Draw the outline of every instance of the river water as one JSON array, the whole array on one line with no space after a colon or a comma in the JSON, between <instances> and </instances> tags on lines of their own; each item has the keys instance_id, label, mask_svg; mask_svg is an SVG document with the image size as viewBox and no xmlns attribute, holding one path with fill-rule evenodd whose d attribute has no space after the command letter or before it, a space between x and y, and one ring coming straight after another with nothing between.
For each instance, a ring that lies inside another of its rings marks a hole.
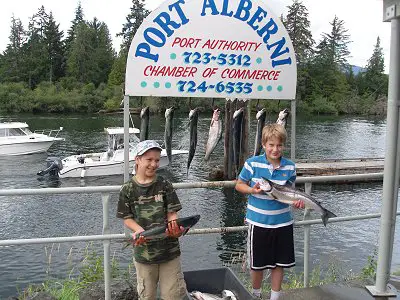
<instances>
[{"instance_id":1,"label":"river water","mask_svg":"<svg viewBox=\"0 0 400 300\"><path fill-rule=\"evenodd\" d=\"M61 134L65 141L53 145L47 153L14 157L0 158L0 189L63 187L107 185L118 185L123 183L123 176L109 176L96 178L51 180L36 176L37 172L45 167L45 160L48 155L64 157L71 154L102 151L106 148L106 138L103 129L109 126L123 126L123 115L22 115L0 116L0 121L26 121L32 129L57 128L62 125L64 129ZM0 196L0 239L12 239L102 234L102 204L100 194L68 195ZM297 116L296 158L335 158L384 157L386 124L385 119L353 117L305 117ZM77 265L82 260L87 244L83 243L0 247L0 299L13 295L31 283L40 283L50 277L64 278L70 274L75 274ZM366 264L368 257L374 254L378 245L379 219L330 224L326 228L321 225L313 226L311 233L311 258L313 265L325 269L332 265L344 272L358 273ZM200 214L201 218L196 228L243 225L245 210L245 199L231 189L209 189L177 190L183 206L180 216ZM217 267L223 265L236 254L245 251L245 233L231 233L187 236L181 239L183 270ZM313 187L313 196L321 200L326 207L340 216L381 212L382 182L360 184L320 185ZM210 169L223 162L223 143L219 143L208 164L202 160L211 117L210 113L201 115L198 127L198 147L187 177L186 172L186 157L174 160L172 165L159 172L174 182L207 181ZM186 114L174 117L173 149L188 149L189 141L188 121ZM151 116L150 137L162 142L164 121L163 116ZM121 251L122 243L112 242L112 255L120 261L123 268L131 261L131 250ZM297 270L301 273L303 260L303 229L295 228ZM122 222L114 217L118 194L111 194L111 233L123 233ZM400 227L397 221L392 266L392 271L400 270ZM250 146L252 150L256 123L252 115ZM97 242L90 246L102 255L102 244ZM302 211L295 211L296 220L302 219ZM133 122L139 127L139 118L133 115ZM275 121L277 116L273 115L268 120ZM312 213L312 217L319 218L317 214Z\"/></svg>"}]
</instances>

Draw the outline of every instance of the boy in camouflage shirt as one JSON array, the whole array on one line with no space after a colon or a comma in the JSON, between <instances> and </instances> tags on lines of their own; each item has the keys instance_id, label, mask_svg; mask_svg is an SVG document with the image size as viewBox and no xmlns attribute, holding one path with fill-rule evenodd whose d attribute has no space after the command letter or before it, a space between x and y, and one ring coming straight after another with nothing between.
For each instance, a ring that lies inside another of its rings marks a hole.
<instances>
[{"instance_id":1,"label":"boy in camouflage shirt","mask_svg":"<svg viewBox=\"0 0 400 300\"><path fill-rule=\"evenodd\" d=\"M137 275L137 288L140 300L155 300L159 281L161 298L165 300L177 300L186 298L186 286L181 269L180 258L180 250L178 238L184 231L184 227L179 227L175 221L178 217L177 212L182 208L179 200L170 182L157 175L156 171L159 166L161 147L154 140L141 141L137 146L137 155L135 159L136 167L136 175L121 188L118 205L117 217L123 219L126 227L132 230L135 241L134 256ZM143 237L137 238L138 233L166 223L168 221L167 237L159 239L147 240Z\"/></svg>"}]
</instances>

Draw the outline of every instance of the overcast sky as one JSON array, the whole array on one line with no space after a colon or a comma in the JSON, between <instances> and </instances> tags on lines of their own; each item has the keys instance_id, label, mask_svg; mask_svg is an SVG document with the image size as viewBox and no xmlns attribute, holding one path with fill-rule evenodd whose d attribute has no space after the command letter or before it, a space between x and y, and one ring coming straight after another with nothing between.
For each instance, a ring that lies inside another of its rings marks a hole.
<instances>
[{"instance_id":1,"label":"overcast sky","mask_svg":"<svg viewBox=\"0 0 400 300\"><path fill-rule=\"evenodd\" d=\"M345 22L345 26L349 31L352 42L349 46L351 53L349 63L360 66L365 66L372 53L377 36L381 36L381 44L384 50L386 71L388 71L390 39L390 23L382 23L382 0L303 0L303 4L308 8L309 18L314 39L318 42L323 32L330 32L331 28L330 23L336 15ZM66 33L74 16L78 0L3 0L1 4L0 15L0 53L5 50L10 32L10 21L13 14L16 18L20 18L26 28L29 19L42 4L48 12L52 11L56 21L60 24L60 29ZM132 0L81 0L86 20L95 17L107 24L114 42L114 47L119 50L120 39L116 38L116 34L121 31L122 26L132 4ZM287 13L287 5L291 4L293 0L269 0L268 5L277 16ZM147 8L151 10L156 9L164 0L146 0Z\"/></svg>"}]
</instances>

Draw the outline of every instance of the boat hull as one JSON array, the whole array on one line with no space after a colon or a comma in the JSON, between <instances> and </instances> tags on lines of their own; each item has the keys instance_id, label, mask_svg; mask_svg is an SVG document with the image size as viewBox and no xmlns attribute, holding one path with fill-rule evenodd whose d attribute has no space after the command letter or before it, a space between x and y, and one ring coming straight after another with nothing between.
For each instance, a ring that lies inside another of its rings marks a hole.
<instances>
[{"instance_id":1,"label":"boat hull","mask_svg":"<svg viewBox=\"0 0 400 300\"><path fill-rule=\"evenodd\" d=\"M5 143L0 144L0 156L9 156L29 154L45 152L49 149L54 142L54 140L50 141L41 141L27 142L9 143L5 144Z\"/></svg>"},{"instance_id":2,"label":"boat hull","mask_svg":"<svg viewBox=\"0 0 400 300\"><path fill-rule=\"evenodd\" d=\"M59 178L80 178L96 176L121 175L124 173L124 161L122 160L114 161L116 160L102 161L101 159L97 160L97 157L101 157L103 155L100 153L96 153L89 156L85 159L83 163L79 163L77 158L80 157L77 155L69 157L62 160L63 164L63 168L59 172ZM164 149L161 154L160 161L160 169L169 165L169 161ZM185 155L189 152L185 150L173 150L172 153L173 156ZM130 174L134 173L135 160L131 157L129 165L130 170L129 171Z\"/></svg>"}]
</instances>

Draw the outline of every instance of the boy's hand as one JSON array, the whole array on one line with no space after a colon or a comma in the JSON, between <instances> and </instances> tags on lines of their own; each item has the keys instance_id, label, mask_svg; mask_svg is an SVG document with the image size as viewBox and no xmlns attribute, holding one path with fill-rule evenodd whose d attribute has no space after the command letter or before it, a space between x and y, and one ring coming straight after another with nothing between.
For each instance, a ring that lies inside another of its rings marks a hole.
<instances>
[{"instance_id":1,"label":"boy's hand","mask_svg":"<svg viewBox=\"0 0 400 300\"><path fill-rule=\"evenodd\" d=\"M138 230L132 234L134 246L137 246L143 244L147 242L147 239L145 237L141 236L140 237L140 233L144 231L144 229L143 228Z\"/></svg>"},{"instance_id":2,"label":"boy's hand","mask_svg":"<svg viewBox=\"0 0 400 300\"><path fill-rule=\"evenodd\" d=\"M185 228L181 226L178 226L176 220L172 220L167 223L167 225L166 232L167 236L171 237L176 238L180 237L185 231Z\"/></svg>"},{"instance_id":3,"label":"boy's hand","mask_svg":"<svg viewBox=\"0 0 400 300\"><path fill-rule=\"evenodd\" d=\"M292 205L296 208L299 209L301 209L299 208L303 209L305 208L305 204L303 200L298 200L294 202L293 203Z\"/></svg>"},{"instance_id":4,"label":"boy's hand","mask_svg":"<svg viewBox=\"0 0 400 300\"><path fill-rule=\"evenodd\" d=\"M251 189L250 195L251 194L259 194L263 192L264 191L260 188L260 184L258 181Z\"/></svg>"}]
</instances>

